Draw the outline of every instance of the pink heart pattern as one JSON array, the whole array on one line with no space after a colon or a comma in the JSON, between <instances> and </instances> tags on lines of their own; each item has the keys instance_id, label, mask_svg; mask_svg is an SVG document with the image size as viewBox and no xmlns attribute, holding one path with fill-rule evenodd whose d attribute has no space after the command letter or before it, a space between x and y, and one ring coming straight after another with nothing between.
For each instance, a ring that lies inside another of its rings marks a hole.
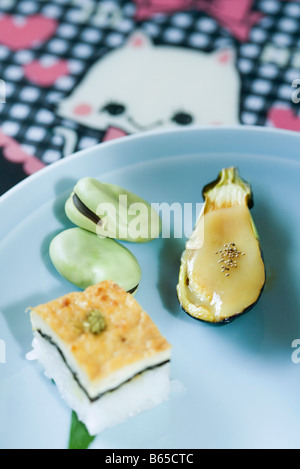
<instances>
[{"instance_id":1,"label":"pink heart pattern","mask_svg":"<svg viewBox=\"0 0 300 469\"><path fill-rule=\"evenodd\" d=\"M11 15L3 15L0 19L0 43L15 51L34 47L42 42L44 42L48 39L55 33L57 26L57 22L53 19L45 17L42 15L34 15L19 19L17 19Z\"/></svg>"},{"instance_id":2,"label":"pink heart pattern","mask_svg":"<svg viewBox=\"0 0 300 469\"><path fill-rule=\"evenodd\" d=\"M38 171L47 165L34 156L28 154L23 150L21 146L17 141L12 138L7 136L0 130L0 145L3 149L3 156L9 161L13 163L23 164L23 169L26 175L30 175Z\"/></svg>"},{"instance_id":3,"label":"pink heart pattern","mask_svg":"<svg viewBox=\"0 0 300 469\"><path fill-rule=\"evenodd\" d=\"M253 26L260 21L263 16L260 12L252 11L254 0L165 0L135 0L136 6L136 18L138 21L147 19L157 13L173 13L177 11L182 11L190 9L195 9L206 13L217 20L220 25L229 30L234 37L240 41L247 41L250 32Z\"/></svg>"},{"instance_id":4,"label":"pink heart pattern","mask_svg":"<svg viewBox=\"0 0 300 469\"><path fill-rule=\"evenodd\" d=\"M275 106L269 110L268 117L269 122L275 127L278 128L295 131L300 131L300 117L294 114L292 110Z\"/></svg>"},{"instance_id":5,"label":"pink heart pattern","mask_svg":"<svg viewBox=\"0 0 300 469\"><path fill-rule=\"evenodd\" d=\"M45 66L41 61L35 60L27 64L23 68L25 77L33 83L43 87L48 87L54 85L58 78L69 74L69 69L67 60L62 59L55 62L55 63L49 66Z\"/></svg>"}]
</instances>

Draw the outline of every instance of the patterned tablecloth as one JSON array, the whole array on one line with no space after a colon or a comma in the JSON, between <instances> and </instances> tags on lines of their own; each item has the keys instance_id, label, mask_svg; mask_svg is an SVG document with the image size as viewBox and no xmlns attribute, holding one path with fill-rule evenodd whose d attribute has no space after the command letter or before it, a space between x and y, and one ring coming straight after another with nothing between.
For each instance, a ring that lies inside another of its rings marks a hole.
<instances>
[{"instance_id":1,"label":"patterned tablecloth","mask_svg":"<svg viewBox=\"0 0 300 469\"><path fill-rule=\"evenodd\" d=\"M300 83L300 2L279 0L81 0L0 0L0 195L30 174L76 151L107 140L150 129L195 125L263 125L300 131L298 88Z\"/></svg>"}]
</instances>

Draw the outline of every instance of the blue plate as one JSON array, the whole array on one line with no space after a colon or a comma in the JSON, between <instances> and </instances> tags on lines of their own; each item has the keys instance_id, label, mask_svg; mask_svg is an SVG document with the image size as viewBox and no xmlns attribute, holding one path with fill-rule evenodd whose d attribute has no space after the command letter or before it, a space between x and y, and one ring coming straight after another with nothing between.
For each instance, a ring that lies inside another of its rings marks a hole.
<instances>
[{"instance_id":1,"label":"blue plate","mask_svg":"<svg viewBox=\"0 0 300 469\"><path fill-rule=\"evenodd\" d=\"M185 244L184 229L181 234L176 216L170 238L161 238L145 245L127 244L141 264L143 276L136 298L153 319L173 346L171 373L172 391L168 401L100 434L90 447L102 448L299 448L300 410L300 369L298 349L300 342L300 235L299 205L300 201L300 136L295 133L255 127L232 128L192 128L188 130L141 134L96 146L52 165L27 179L4 195L0 201L0 262L1 276L0 319L0 448L66 448L68 444L71 412L60 398L54 384L46 378L37 362L29 362L25 357L31 346L32 334L26 308L55 298L76 289L57 274L50 261L48 251L49 244L53 236L70 225L64 213L64 203L76 181L85 176L91 176L120 185L137 193L152 203L168 203L175 210L187 204L193 207L202 200L202 187L216 178L222 167L238 166L241 176L251 183L254 195L253 216L260 235L267 271L267 283L262 297L252 310L225 327L216 327L197 321L183 312L178 303L175 290L181 254Z\"/></svg>"}]
</instances>

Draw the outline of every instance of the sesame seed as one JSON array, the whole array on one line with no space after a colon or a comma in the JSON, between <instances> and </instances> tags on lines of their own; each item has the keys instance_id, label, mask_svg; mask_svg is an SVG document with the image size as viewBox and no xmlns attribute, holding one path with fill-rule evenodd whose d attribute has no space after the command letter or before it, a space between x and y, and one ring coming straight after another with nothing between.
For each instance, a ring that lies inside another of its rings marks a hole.
<instances>
[{"instance_id":1,"label":"sesame seed","mask_svg":"<svg viewBox=\"0 0 300 469\"><path fill-rule=\"evenodd\" d=\"M237 268L238 267L236 258L237 259L240 255L245 255L245 253L238 250L235 243L233 242L229 242L231 243L225 243L222 248L225 248L215 252L215 254L219 254L220 259L219 257L218 263L224 263L221 267L221 272L226 272L224 276L229 276L229 272L231 267Z\"/></svg>"}]
</instances>

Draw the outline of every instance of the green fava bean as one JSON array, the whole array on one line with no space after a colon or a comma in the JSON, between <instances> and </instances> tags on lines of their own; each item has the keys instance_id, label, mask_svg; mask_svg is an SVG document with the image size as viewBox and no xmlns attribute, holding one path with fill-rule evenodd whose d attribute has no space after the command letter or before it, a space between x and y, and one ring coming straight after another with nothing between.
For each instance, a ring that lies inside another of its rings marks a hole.
<instances>
[{"instance_id":1,"label":"green fava bean","mask_svg":"<svg viewBox=\"0 0 300 469\"><path fill-rule=\"evenodd\" d=\"M65 208L66 216L76 225L80 227L104 237L126 241L141 243L148 242L159 237L161 230L161 221L159 215L153 207L143 199L135 194L126 190L119 186L113 184L103 183L94 178L86 177L78 181L66 203Z\"/></svg>"},{"instance_id":2,"label":"green fava bean","mask_svg":"<svg viewBox=\"0 0 300 469\"><path fill-rule=\"evenodd\" d=\"M49 249L50 257L57 271L67 280L78 287L84 289L91 285L93 285L105 280L112 280L127 291L133 294L138 287L141 277L141 269L134 255L125 247L116 241L109 238L100 238L95 234L80 228L76 227L64 231L57 235L52 241Z\"/></svg>"}]
</instances>

